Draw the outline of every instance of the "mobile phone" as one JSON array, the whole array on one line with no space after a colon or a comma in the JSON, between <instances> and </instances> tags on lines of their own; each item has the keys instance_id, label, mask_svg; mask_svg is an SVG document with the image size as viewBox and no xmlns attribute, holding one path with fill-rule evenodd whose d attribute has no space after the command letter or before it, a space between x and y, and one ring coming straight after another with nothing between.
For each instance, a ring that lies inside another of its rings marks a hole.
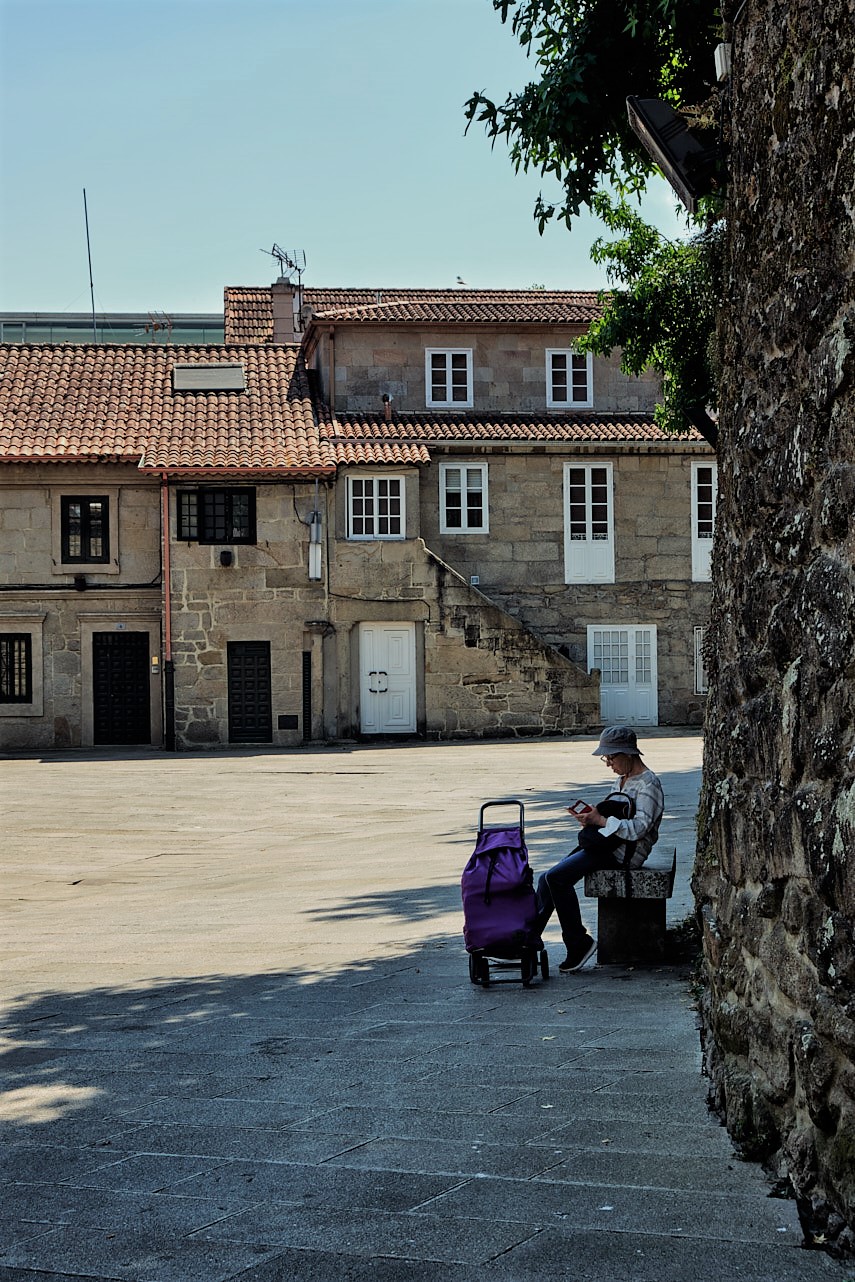
<instances>
[{"instance_id":1,"label":"mobile phone","mask_svg":"<svg viewBox=\"0 0 855 1282\"><path fill-rule=\"evenodd\" d=\"M582 816L590 812L593 808L588 804L581 800L575 800L568 808L569 812L577 816Z\"/></svg>"}]
</instances>

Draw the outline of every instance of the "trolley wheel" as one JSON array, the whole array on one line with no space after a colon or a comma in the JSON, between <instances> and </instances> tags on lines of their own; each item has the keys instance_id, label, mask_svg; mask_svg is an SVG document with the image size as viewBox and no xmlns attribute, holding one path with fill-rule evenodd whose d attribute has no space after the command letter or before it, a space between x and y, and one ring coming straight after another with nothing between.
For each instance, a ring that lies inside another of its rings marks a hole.
<instances>
[{"instance_id":1,"label":"trolley wheel","mask_svg":"<svg viewBox=\"0 0 855 1282\"><path fill-rule=\"evenodd\" d=\"M479 973L480 981L483 987L487 987L490 982L490 969L489 960L485 957L481 957L479 964Z\"/></svg>"},{"instance_id":2,"label":"trolley wheel","mask_svg":"<svg viewBox=\"0 0 855 1282\"><path fill-rule=\"evenodd\" d=\"M469 953L469 973L470 981L475 984L480 983L479 966L479 958L473 953Z\"/></svg>"},{"instance_id":3,"label":"trolley wheel","mask_svg":"<svg viewBox=\"0 0 855 1282\"><path fill-rule=\"evenodd\" d=\"M523 986L529 987L536 972L535 954L529 950L525 950L522 954L521 959L521 973Z\"/></svg>"},{"instance_id":4,"label":"trolley wheel","mask_svg":"<svg viewBox=\"0 0 855 1282\"><path fill-rule=\"evenodd\" d=\"M540 969L542 978L545 982L549 977L549 964L547 951L544 948L540 953Z\"/></svg>"}]
</instances>

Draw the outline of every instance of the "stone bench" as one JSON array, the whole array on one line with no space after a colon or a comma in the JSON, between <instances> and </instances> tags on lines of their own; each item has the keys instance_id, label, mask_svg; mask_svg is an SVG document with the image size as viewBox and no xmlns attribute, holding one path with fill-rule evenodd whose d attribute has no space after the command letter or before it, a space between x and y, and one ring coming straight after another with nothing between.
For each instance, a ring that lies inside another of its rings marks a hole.
<instances>
[{"instance_id":1,"label":"stone bench","mask_svg":"<svg viewBox=\"0 0 855 1282\"><path fill-rule=\"evenodd\" d=\"M665 957L666 917L666 901L672 895L676 870L676 848L662 848L656 845L643 866L637 869L603 869L586 874L584 881L585 896L598 898L598 963L625 965L663 962Z\"/></svg>"}]
</instances>

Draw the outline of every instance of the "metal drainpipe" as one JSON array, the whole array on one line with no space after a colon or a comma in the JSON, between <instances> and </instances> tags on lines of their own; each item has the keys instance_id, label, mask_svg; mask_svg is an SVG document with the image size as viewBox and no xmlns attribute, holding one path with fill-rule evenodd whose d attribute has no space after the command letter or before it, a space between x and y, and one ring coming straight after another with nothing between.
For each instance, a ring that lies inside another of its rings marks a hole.
<instances>
[{"instance_id":1,"label":"metal drainpipe","mask_svg":"<svg viewBox=\"0 0 855 1282\"><path fill-rule=\"evenodd\" d=\"M161 477L161 517L164 635L164 747L170 751L175 751L175 739L174 670L171 647L172 636L171 621L171 572L169 527L169 493L167 472L162 472Z\"/></svg>"}]
</instances>

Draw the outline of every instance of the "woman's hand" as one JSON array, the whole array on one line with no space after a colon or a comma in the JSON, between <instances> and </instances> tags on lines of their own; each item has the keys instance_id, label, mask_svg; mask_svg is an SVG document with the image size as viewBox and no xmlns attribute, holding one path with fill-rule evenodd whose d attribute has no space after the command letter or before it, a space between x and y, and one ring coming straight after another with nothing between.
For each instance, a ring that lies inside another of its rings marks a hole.
<instances>
[{"instance_id":1,"label":"woman's hand","mask_svg":"<svg viewBox=\"0 0 855 1282\"><path fill-rule=\"evenodd\" d=\"M589 811L579 818L580 824L584 826L592 826L598 828L604 827L607 821L595 806Z\"/></svg>"}]
</instances>

